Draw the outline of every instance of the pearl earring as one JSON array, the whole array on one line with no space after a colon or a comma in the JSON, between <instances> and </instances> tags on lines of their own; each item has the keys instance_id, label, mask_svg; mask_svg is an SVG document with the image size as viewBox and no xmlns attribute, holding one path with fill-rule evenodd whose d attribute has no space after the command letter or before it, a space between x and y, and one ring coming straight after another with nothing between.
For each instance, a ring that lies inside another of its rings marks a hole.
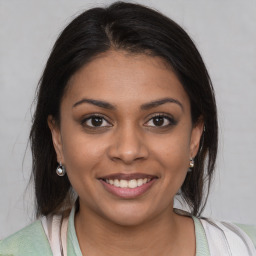
<instances>
[{"instance_id":1,"label":"pearl earring","mask_svg":"<svg viewBox=\"0 0 256 256\"><path fill-rule=\"evenodd\" d=\"M190 160L188 172L192 172L192 168L194 167L194 159L192 158L190 158Z\"/></svg>"},{"instance_id":2,"label":"pearl earring","mask_svg":"<svg viewBox=\"0 0 256 256\"><path fill-rule=\"evenodd\" d=\"M58 176L64 176L66 173L65 167L61 164L61 161L56 169L56 172Z\"/></svg>"},{"instance_id":3,"label":"pearl earring","mask_svg":"<svg viewBox=\"0 0 256 256\"><path fill-rule=\"evenodd\" d=\"M190 158L190 168L193 168L194 166L194 159L192 158Z\"/></svg>"}]
</instances>

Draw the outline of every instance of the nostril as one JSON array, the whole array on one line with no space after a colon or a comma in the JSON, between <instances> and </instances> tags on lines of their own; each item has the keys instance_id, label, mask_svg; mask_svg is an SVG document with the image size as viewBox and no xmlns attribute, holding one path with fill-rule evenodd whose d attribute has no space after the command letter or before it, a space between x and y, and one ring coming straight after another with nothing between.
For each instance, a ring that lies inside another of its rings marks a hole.
<instances>
[{"instance_id":1,"label":"nostril","mask_svg":"<svg viewBox=\"0 0 256 256\"><path fill-rule=\"evenodd\" d=\"M135 161L142 160L147 158L149 154L149 151L147 147L143 138L142 134L138 132L135 128L133 123L132 125L131 122L128 124L122 124L122 126L119 126L115 132L115 133L111 139L107 153L109 158L113 161L120 161L124 163L125 164L129 165Z\"/></svg>"},{"instance_id":2,"label":"nostril","mask_svg":"<svg viewBox=\"0 0 256 256\"><path fill-rule=\"evenodd\" d=\"M146 148L143 148L143 146L141 146L136 148L134 147L133 149L129 148L119 147L112 147L108 152L109 158L114 161L121 161L127 164L133 163L135 161L146 159L148 156L148 152Z\"/></svg>"}]
</instances>

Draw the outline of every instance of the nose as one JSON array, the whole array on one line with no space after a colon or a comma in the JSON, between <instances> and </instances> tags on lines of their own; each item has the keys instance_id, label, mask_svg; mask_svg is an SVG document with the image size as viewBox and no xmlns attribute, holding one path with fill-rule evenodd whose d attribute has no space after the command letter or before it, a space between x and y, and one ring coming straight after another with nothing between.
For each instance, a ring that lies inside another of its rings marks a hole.
<instances>
[{"instance_id":1,"label":"nose","mask_svg":"<svg viewBox=\"0 0 256 256\"><path fill-rule=\"evenodd\" d=\"M139 131L130 126L126 126L117 130L113 136L114 137L108 151L109 158L114 161L120 161L128 165L132 164L135 161L140 160L147 159L149 152L145 142L145 140L142 135Z\"/></svg>"}]
</instances>

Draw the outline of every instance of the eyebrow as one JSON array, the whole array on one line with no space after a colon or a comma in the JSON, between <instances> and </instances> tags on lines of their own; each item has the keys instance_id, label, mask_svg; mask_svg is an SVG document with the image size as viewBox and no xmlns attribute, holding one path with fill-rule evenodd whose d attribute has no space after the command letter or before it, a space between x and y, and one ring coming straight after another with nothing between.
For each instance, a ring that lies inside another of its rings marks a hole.
<instances>
[{"instance_id":1,"label":"eyebrow","mask_svg":"<svg viewBox=\"0 0 256 256\"><path fill-rule=\"evenodd\" d=\"M84 98L84 99L81 100L77 102L73 105L73 108L76 107L81 104L86 103L87 103L98 106L99 107L111 110L115 110L116 108L116 107L109 103L101 100L89 99Z\"/></svg>"},{"instance_id":2,"label":"eyebrow","mask_svg":"<svg viewBox=\"0 0 256 256\"><path fill-rule=\"evenodd\" d=\"M164 98L158 100L149 102L142 105L140 106L141 110L148 110L157 107L166 103L174 103L180 106L182 110L184 110L183 106L178 100L171 98ZM84 103L88 103L99 107L111 110L116 110L116 107L113 105L107 102L100 100L91 99L83 98L83 99L77 102L73 105L73 108L78 106Z\"/></svg>"},{"instance_id":3,"label":"eyebrow","mask_svg":"<svg viewBox=\"0 0 256 256\"><path fill-rule=\"evenodd\" d=\"M178 100L171 98L165 98L161 99L147 103L143 104L141 107L142 110L148 110L152 108L154 108L158 106L162 105L166 103L174 103L180 106L183 111L184 109L184 108L182 104Z\"/></svg>"}]
</instances>

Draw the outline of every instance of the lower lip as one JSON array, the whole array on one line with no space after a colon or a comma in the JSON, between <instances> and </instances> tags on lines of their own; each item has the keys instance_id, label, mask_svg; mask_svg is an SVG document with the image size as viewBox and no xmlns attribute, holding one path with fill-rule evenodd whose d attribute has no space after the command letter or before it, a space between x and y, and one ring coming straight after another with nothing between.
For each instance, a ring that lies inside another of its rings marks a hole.
<instances>
[{"instance_id":1,"label":"lower lip","mask_svg":"<svg viewBox=\"0 0 256 256\"><path fill-rule=\"evenodd\" d=\"M138 187L134 188L126 188L116 187L102 180L99 180L107 191L121 198L131 199L140 196L150 189L156 180L157 179L152 179L152 180Z\"/></svg>"}]
</instances>

